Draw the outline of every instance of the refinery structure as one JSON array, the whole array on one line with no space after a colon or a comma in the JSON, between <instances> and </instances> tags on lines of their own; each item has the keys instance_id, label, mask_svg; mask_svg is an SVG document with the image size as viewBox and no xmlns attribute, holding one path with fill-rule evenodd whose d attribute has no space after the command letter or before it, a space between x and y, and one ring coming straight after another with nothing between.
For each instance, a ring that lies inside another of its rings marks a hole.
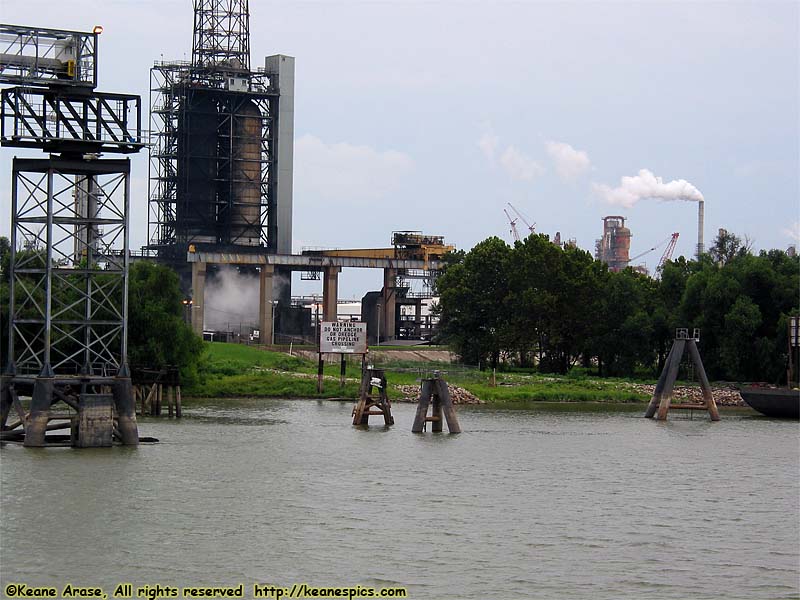
<instances>
[{"instance_id":1,"label":"refinery structure","mask_svg":"<svg viewBox=\"0 0 800 600\"><path fill-rule=\"evenodd\" d=\"M212 283L221 268L232 268L258 288L258 318L251 325L251 339L273 344L277 338L315 338L318 321L338 319L338 273L348 267L384 269L383 288L363 296L361 318L367 321L371 340L418 339L430 336L430 318L424 314L423 301L432 298L432 281L438 270L440 257L451 249L440 236L428 236L418 232L394 232L391 247L292 253L292 212L294 112L294 57L279 54L265 58L263 67L251 68L248 0L195 0L192 57L190 62L158 62L151 68L149 227L148 255L172 266L180 275L186 292L192 326L198 334L206 334L206 282ZM291 273L299 270L302 279L322 280L321 300L291 297ZM411 280L423 280L422 292L411 292ZM232 331L215 331L222 338L230 337Z\"/></svg>"},{"instance_id":2,"label":"refinery structure","mask_svg":"<svg viewBox=\"0 0 800 600\"><path fill-rule=\"evenodd\" d=\"M263 67L251 69L248 1L196 0L194 6L194 30L191 62L157 62L151 70L150 248L161 258L184 265L188 248L291 254L292 228L292 178L294 122L294 58L282 55L268 56Z\"/></svg>"}]
</instances>

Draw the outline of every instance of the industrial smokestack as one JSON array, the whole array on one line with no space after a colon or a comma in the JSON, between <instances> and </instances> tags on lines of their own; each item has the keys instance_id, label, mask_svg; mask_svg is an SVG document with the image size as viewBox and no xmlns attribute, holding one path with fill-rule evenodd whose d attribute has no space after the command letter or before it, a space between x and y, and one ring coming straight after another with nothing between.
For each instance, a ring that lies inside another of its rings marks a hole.
<instances>
[{"instance_id":1,"label":"industrial smokestack","mask_svg":"<svg viewBox=\"0 0 800 600\"><path fill-rule=\"evenodd\" d=\"M704 200L698 200L698 237L696 257L699 260L704 251Z\"/></svg>"}]
</instances>

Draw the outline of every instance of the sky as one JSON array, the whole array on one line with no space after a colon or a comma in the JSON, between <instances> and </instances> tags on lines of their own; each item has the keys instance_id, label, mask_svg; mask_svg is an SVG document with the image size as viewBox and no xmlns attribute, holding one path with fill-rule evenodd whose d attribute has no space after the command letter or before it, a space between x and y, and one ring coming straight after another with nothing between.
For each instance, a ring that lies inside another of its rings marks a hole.
<instances>
[{"instance_id":1,"label":"sky","mask_svg":"<svg viewBox=\"0 0 800 600\"><path fill-rule=\"evenodd\" d=\"M697 239L697 198L704 197L706 245L724 228L747 240L754 250L786 248L800 239L800 2L632 2L382 1L370 2L250 0L251 65L263 65L263 57L280 53L296 57L294 212L294 247L387 247L395 230L422 230L466 250L491 235L513 242L504 210L509 202L535 223L535 231L570 238L592 253L606 215L624 215L632 232L631 256L661 245L635 262L654 268L671 233L680 233L674 256L692 257ZM83 30L101 24L98 90L142 94L144 108L149 105L149 70L155 60L190 60L192 39L192 0L0 0L0 20L5 23ZM134 247L146 244L147 160L144 152L133 159L131 240ZM9 232L11 158L37 155L34 151L4 148L0 150L0 236ZM351 269L340 274L340 297L357 298L381 285L381 272ZM321 282L295 282L294 294L321 292Z\"/></svg>"}]
</instances>

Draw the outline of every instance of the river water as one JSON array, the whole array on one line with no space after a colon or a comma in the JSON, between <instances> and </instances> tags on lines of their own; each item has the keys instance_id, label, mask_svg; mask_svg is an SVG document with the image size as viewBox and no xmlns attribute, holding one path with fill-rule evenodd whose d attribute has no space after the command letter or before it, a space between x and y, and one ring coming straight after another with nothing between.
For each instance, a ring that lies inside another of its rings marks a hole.
<instances>
[{"instance_id":1,"label":"river water","mask_svg":"<svg viewBox=\"0 0 800 600\"><path fill-rule=\"evenodd\" d=\"M664 424L641 418L644 407L538 407L516 410L468 407L458 409L464 434L410 434L415 406L396 403L394 428L350 426L350 402L247 400L188 409L183 420L140 419L140 435L158 437L162 442L137 448L32 450L9 444L0 449L1 496L0 568L3 584L102 586L110 596L116 583L176 585L245 585L245 597L251 597L251 584L405 587L411 599L628 598L797 598L800 593L800 439L797 422L774 421L745 411L725 412L719 424L678 414Z\"/></svg>"}]
</instances>

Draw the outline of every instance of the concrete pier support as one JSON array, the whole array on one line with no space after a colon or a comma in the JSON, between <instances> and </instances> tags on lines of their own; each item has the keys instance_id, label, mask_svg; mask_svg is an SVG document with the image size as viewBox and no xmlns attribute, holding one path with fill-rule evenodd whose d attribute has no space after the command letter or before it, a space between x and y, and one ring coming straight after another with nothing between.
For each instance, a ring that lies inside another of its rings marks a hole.
<instances>
[{"instance_id":1,"label":"concrete pier support","mask_svg":"<svg viewBox=\"0 0 800 600\"><path fill-rule=\"evenodd\" d=\"M382 290L381 308L381 312L380 316L381 322L380 330L382 339L391 341L395 339L396 335L395 321L396 311L396 287L397 269L387 267L384 271L384 282Z\"/></svg>"},{"instance_id":2,"label":"concrete pier support","mask_svg":"<svg viewBox=\"0 0 800 600\"><path fill-rule=\"evenodd\" d=\"M323 321L336 321L338 312L338 275L341 271L341 267L327 267L324 269L323 282Z\"/></svg>"},{"instance_id":3,"label":"concrete pier support","mask_svg":"<svg viewBox=\"0 0 800 600\"><path fill-rule=\"evenodd\" d=\"M192 328L195 333L202 337L204 325L204 295L206 272L206 263L202 262L192 262L192 309L191 318Z\"/></svg>"},{"instance_id":4,"label":"concrete pier support","mask_svg":"<svg viewBox=\"0 0 800 600\"><path fill-rule=\"evenodd\" d=\"M25 432L24 447L40 447L45 446L45 436L53 398L54 384L54 373L47 362L34 384L28 421L25 426Z\"/></svg>"},{"instance_id":5,"label":"concrete pier support","mask_svg":"<svg viewBox=\"0 0 800 600\"><path fill-rule=\"evenodd\" d=\"M274 288L273 284L274 268L272 265L262 265L260 268L260 285L259 308L259 315L260 339L262 344L274 345L274 310L273 299Z\"/></svg>"},{"instance_id":6,"label":"concrete pier support","mask_svg":"<svg viewBox=\"0 0 800 600\"><path fill-rule=\"evenodd\" d=\"M113 388L113 400L117 417L117 427L122 445L139 445L138 428L135 413L135 404L133 396L133 389L129 370L127 364L123 364L118 374L115 378L115 382Z\"/></svg>"}]
</instances>

